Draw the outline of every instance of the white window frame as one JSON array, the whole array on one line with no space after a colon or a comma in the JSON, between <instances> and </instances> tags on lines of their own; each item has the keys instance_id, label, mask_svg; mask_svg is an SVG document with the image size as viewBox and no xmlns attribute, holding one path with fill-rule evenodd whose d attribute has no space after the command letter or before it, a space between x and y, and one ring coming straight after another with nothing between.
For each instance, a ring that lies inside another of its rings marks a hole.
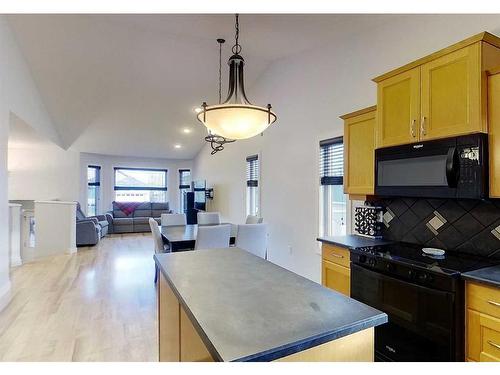
<instances>
[{"instance_id":1,"label":"white window frame","mask_svg":"<svg viewBox=\"0 0 500 375\"><path fill-rule=\"evenodd\" d=\"M325 207L327 204L326 200L329 199L329 186L341 186L343 190L343 185L322 185L320 181L318 192L319 219L318 222L319 231L319 237L331 235L331 233L327 233L326 222L327 218L332 215L325 211ZM345 200L345 215L344 220L345 230L345 234L352 234L352 225L351 221L352 213L352 203L347 194L344 194ZM321 162L321 152L318 152L318 166ZM321 180L321 171L322 170L318 169L318 180ZM328 204L329 208L331 209L332 204ZM320 143L320 151L321 149L321 141ZM339 136L334 138L340 138Z\"/></svg>"},{"instance_id":2,"label":"white window frame","mask_svg":"<svg viewBox=\"0 0 500 375\"><path fill-rule=\"evenodd\" d=\"M181 188L181 171L189 171L190 175L190 184L192 181L192 172L191 168L179 168L178 171L179 187L178 194L179 192L179 197L178 201L179 205L179 213L183 213L182 209L183 207L183 191L186 190L190 191L190 187L188 188Z\"/></svg>"},{"instance_id":3,"label":"white window frame","mask_svg":"<svg viewBox=\"0 0 500 375\"><path fill-rule=\"evenodd\" d=\"M102 189L102 167L101 165L93 164L88 164L85 170L86 188L85 197L86 195L85 204L85 213L90 216L91 216L88 210L88 204L89 198L88 189L89 185L88 178L88 169L91 168L95 168L98 170L99 176L99 183L98 187L96 196L95 209L95 215L99 215L101 211L100 210L101 203L102 197L101 199Z\"/></svg>"},{"instance_id":4,"label":"white window frame","mask_svg":"<svg viewBox=\"0 0 500 375\"><path fill-rule=\"evenodd\" d=\"M260 153L259 153L248 156L245 161L245 185L246 207L246 214L249 215L261 216L261 157ZM247 185L247 181L248 176L246 175L249 161L248 159L256 157L258 162L257 187L251 187ZM256 210L253 213L252 207L252 203L255 203ZM254 199L251 198L251 189L253 189L254 194Z\"/></svg>"}]
</instances>

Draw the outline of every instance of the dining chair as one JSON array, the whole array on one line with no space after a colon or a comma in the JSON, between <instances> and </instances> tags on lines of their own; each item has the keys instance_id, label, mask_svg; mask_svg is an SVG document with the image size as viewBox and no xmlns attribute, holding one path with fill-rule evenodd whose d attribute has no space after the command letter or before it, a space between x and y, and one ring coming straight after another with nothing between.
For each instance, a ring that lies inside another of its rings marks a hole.
<instances>
[{"instance_id":1,"label":"dining chair","mask_svg":"<svg viewBox=\"0 0 500 375\"><path fill-rule=\"evenodd\" d=\"M195 250L205 249L220 248L229 248L231 229L231 224L222 224L224 225L202 226L198 226L197 230L197 234L195 244Z\"/></svg>"},{"instance_id":2,"label":"dining chair","mask_svg":"<svg viewBox=\"0 0 500 375\"><path fill-rule=\"evenodd\" d=\"M263 223L258 224L242 224L238 225L238 229L235 244L236 247L243 249L253 254L267 260L267 224Z\"/></svg>"},{"instance_id":3,"label":"dining chair","mask_svg":"<svg viewBox=\"0 0 500 375\"><path fill-rule=\"evenodd\" d=\"M187 224L186 215L187 214L182 213L180 214L162 214L161 217L161 225L164 226L180 226L185 225Z\"/></svg>"},{"instance_id":4,"label":"dining chair","mask_svg":"<svg viewBox=\"0 0 500 375\"><path fill-rule=\"evenodd\" d=\"M156 220L152 218L149 218L149 223L153 238L155 247L155 252L156 254L165 252L169 252L169 248L165 246L162 237L159 227L159 226ZM158 279L159 273L159 269L155 262L155 277L154 281L156 284Z\"/></svg>"},{"instance_id":5,"label":"dining chair","mask_svg":"<svg viewBox=\"0 0 500 375\"><path fill-rule=\"evenodd\" d=\"M244 223L249 224L259 224L263 222L263 218L255 215L247 215L246 222Z\"/></svg>"},{"instance_id":6,"label":"dining chair","mask_svg":"<svg viewBox=\"0 0 500 375\"><path fill-rule=\"evenodd\" d=\"M218 212L198 212L197 215L197 221L198 225L218 225L221 223L220 220L220 213Z\"/></svg>"}]
</instances>

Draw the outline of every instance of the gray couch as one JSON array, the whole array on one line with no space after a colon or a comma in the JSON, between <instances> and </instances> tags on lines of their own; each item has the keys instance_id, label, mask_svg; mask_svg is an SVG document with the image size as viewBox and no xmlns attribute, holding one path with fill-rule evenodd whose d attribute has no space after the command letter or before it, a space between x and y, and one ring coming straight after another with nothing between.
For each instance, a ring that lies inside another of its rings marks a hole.
<instances>
[{"instance_id":1,"label":"gray couch","mask_svg":"<svg viewBox=\"0 0 500 375\"><path fill-rule=\"evenodd\" d=\"M150 231L149 218L154 218L161 225L161 214L173 213L169 208L169 202L163 203L146 202L142 203L136 208L134 212L127 216L118 206L114 201L112 204L113 209L110 213L110 229L112 233L122 233L145 232Z\"/></svg>"},{"instance_id":2,"label":"gray couch","mask_svg":"<svg viewBox=\"0 0 500 375\"><path fill-rule=\"evenodd\" d=\"M79 203L77 203L76 214L76 246L89 246L96 245L99 241L103 237L108 233L109 227L109 222L111 219L111 215L107 214L88 217L82 211Z\"/></svg>"}]
</instances>

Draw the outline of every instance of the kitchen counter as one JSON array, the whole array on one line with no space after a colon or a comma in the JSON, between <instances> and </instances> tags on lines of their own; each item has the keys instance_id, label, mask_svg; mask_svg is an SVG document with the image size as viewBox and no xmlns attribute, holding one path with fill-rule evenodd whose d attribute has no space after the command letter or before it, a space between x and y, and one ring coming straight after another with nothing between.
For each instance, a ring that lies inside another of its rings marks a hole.
<instances>
[{"instance_id":1,"label":"kitchen counter","mask_svg":"<svg viewBox=\"0 0 500 375\"><path fill-rule=\"evenodd\" d=\"M386 314L327 288L238 248L227 248L155 255L155 261L161 272L159 291L159 321L160 361L187 361L208 360L225 361L322 360L362 361L373 360L373 328L388 321ZM173 307L177 300L179 308Z\"/></svg>"},{"instance_id":2,"label":"kitchen counter","mask_svg":"<svg viewBox=\"0 0 500 375\"><path fill-rule=\"evenodd\" d=\"M388 244L394 242L389 240L381 239L373 239L356 235L346 235L344 236L326 236L317 238L318 241L350 249L354 249L362 247L371 246L383 245Z\"/></svg>"},{"instance_id":3,"label":"kitchen counter","mask_svg":"<svg viewBox=\"0 0 500 375\"><path fill-rule=\"evenodd\" d=\"M495 265L495 266L484 268L478 270L467 272L462 274L462 277L467 280L474 281L498 287L500 287L500 265Z\"/></svg>"}]
</instances>

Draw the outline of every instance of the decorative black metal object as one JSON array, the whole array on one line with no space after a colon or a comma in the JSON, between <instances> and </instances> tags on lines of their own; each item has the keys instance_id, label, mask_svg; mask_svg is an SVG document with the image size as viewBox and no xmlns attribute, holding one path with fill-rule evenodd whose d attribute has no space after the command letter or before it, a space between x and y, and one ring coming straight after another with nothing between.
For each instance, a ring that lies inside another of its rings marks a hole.
<instances>
[{"instance_id":1,"label":"decorative black metal object","mask_svg":"<svg viewBox=\"0 0 500 375\"><path fill-rule=\"evenodd\" d=\"M235 140L228 139L224 137L214 134L208 129L208 134L205 138L205 141L210 143L211 149L212 147L211 156L218 152L223 150L225 144L235 142ZM221 66L222 44L226 42L223 38L218 38L217 41L219 44L219 91L218 89L219 105L221 102L221 89L222 73ZM205 101L202 106L204 114L205 116L205 110L207 105Z\"/></svg>"}]
</instances>

